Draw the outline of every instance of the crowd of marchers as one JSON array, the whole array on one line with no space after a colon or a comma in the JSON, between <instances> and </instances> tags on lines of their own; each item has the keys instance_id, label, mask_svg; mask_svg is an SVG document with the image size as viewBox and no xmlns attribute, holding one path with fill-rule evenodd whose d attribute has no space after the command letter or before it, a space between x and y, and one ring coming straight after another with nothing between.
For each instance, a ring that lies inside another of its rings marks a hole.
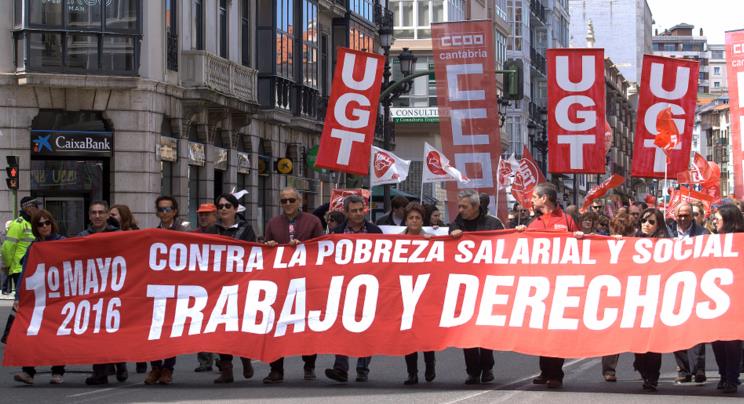
<instances>
[{"instance_id":1,"label":"crowd of marchers","mask_svg":"<svg viewBox=\"0 0 744 404\"><path fill-rule=\"evenodd\" d=\"M686 238L712 233L744 232L744 217L739 205L732 203L717 206L713 212L705 212L703 205L679 204L668 220L662 210L639 202L623 200L616 195L604 200L595 200L588 211L580 214L576 206L560 207L556 188L550 183L536 185L532 198L532 210L515 204L509 214L507 226L488 212L489 196L468 190L458 194L458 215L447 225L441 221L442 214L435 205L423 205L402 197L393 198L390 211L373 223L367 220L366 201L356 194L344 198L343 211L328 211L328 203L311 213L302 210L302 196L295 188L284 188L279 195L282 213L266 223L264 234L258 237L240 210L239 200L232 194L221 194L214 202L200 205L197 211L199 221L193 230L180 218L177 201L169 196L158 196L154 205L161 229L217 234L249 242L263 242L270 248L282 244L294 245L327 233L381 233L380 225L401 226L403 234L428 238L432 236L423 227L448 227L451 238L459 238L466 232L512 228L518 231L535 230L556 230L570 232L574 237L581 238L588 234L601 234L615 237ZM8 277L3 292L21 291L25 263L30 244L63 239L55 218L34 198L26 197L21 200L21 213L9 226L2 247L2 259ZM89 204L89 227L76 236L84 237L95 233L138 230L137 222L126 205L109 205L103 200ZM741 341L711 341L720 377L717 389L732 394L737 392L740 374L744 369ZM494 381L494 355L490 349L474 347L464 349L466 384L486 384ZM678 374L674 383L706 382L704 343L674 353ZM233 356L228 353L199 352L197 372L212 372L214 366L219 373L214 384L234 383ZM641 374L643 390L652 392L658 389L662 354L657 352L635 353L633 367ZM176 357L149 362L136 363L136 373L146 373L144 384L173 384ZM539 357L540 374L532 382L554 389L563 387L563 358ZM119 381L127 380L129 375L126 363L92 365L92 374L84 380L87 385L106 385L112 375ZM325 370L325 377L341 383L349 382L349 357L337 355L331 367ZM419 384L418 353L414 352L405 356L406 372L405 385ZM602 357L602 376L606 382L617 382L615 371L620 354ZM262 381L267 384L283 383L284 377L283 358L270 363L270 372ZM356 360L355 381L368 381L372 357L363 357ZM435 352L424 352L424 379L430 383L436 379ZM317 355L303 356L304 380L314 380ZM13 378L20 383L34 384L35 367L24 367ZM52 366L51 384L63 383L65 365ZM250 358L242 358L242 376L250 380L254 373ZM18 292L13 309L8 319L2 339L5 344L18 306Z\"/></svg>"}]
</instances>

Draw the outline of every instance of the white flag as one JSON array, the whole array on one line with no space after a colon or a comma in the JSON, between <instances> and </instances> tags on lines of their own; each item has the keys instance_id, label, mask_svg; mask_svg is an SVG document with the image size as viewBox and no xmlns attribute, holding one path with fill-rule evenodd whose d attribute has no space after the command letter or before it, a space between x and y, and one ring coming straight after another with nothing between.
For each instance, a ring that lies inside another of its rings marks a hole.
<instances>
[{"instance_id":1,"label":"white flag","mask_svg":"<svg viewBox=\"0 0 744 404\"><path fill-rule=\"evenodd\" d=\"M385 184L391 184L400 183L406 180L409 172L410 160L403 160L392 153L388 151L372 146L371 160L370 165L370 186L375 186Z\"/></svg>"},{"instance_id":2,"label":"white flag","mask_svg":"<svg viewBox=\"0 0 744 404\"><path fill-rule=\"evenodd\" d=\"M520 163L515 157L513 152L506 160L499 158L499 171L498 173L499 189L505 189L511 186L519 169Z\"/></svg>"},{"instance_id":3,"label":"white flag","mask_svg":"<svg viewBox=\"0 0 744 404\"><path fill-rule=\"evenodd\" d=\"M467 183L471 181L458 170L450 165L449 160L439 151L427 143L425 143L424 157L423 162L422 183L457 181L461 183Z\"/></svg>"}]
</instances>

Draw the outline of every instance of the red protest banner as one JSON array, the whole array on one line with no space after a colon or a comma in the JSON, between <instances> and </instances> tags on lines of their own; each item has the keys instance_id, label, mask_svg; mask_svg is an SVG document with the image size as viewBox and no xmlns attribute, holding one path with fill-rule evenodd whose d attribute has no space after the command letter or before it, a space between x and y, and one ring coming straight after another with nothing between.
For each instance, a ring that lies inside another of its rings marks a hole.
<instances>
[{"instance_id":1,"label":"red protest banner","mask_svg":"<svg viewBox=\"0 0 744 404\"><path fill-rule=\"evenodd\" d=\"M605 115L605 90L603 49L548 49L546 54L548 73L548 160L549 164L548 171L552 173L583 173L604 174L606 169L605 162L605 126L603 122Z\"/></svg>"},{"instance_id":2,"label":"red protest banner","mask_svg":"<svg viewBox=\"0 0 744 404\"><path fill-rule=\"evenodd\" d=\"M385 60L381 55L342 48L337 51L337 63L316 162L316 167L363 175L368 175L371 145L373 141L380 94L380 84Z\"/></svg>"},{"instance_id":3,"label":"red protest banner","mask_svg":"<svg viewBox=\"0 0 744 404\"><path fill-rule=\"evenodd\" d=\"M534 188L540 183L545 182L544 177L526 146L523 146L522 156L517 170L514 175L514 180L511 187L511 193L521 206L527 209L532 209L532 197Z\"/></svg>"},{"instance_id":4,"label":"red protest banner","mask_svg":"<svg viewBox=\"0 0 744 404\"><path fill-rule=\"evenodd\" d=\"M644 55L640 88L634 151L632 162L632 177L664 178L668 154L668 172L672 175L688 168L696 104L699 63L688 59L659 57L661 56ZM670 108L680 139L666 155L663 149L654 144L656 136L659 132L657 125L658 116L665 108Z\"/></svg>"},{"instance_id":5,"label":"red protest banner","mask_svg":"<svg viewBox=\"0 0 744 404\"><path fill-rule=\"evenodd\" d=\"M588 191L580 210L581 213L587 212L586 211L593 201L603 196L610 190L624 183L625 179L624 177L616 174L614 174L608 178L600 184L592 188Z\"/></svg>"},{"instance_id":6,"label":"red protest banner","mask_svg":"<svg viewBox=\"0 0 744 404\"><path fill-rule=\"evenodd\" d=\"M730 144L732 148L732 156L734 180L734 194L740 198L744 193L744 139L741 132L744 127L744 30L727 31L725 42L726 50L727 78L729 97L729 105L731 128L731 137Z\"/></svg>"},{"instance_id":7,"label":"red protest banner","mask_svg":"<svg viewBox=\"0 0 744 404\"><path fill-rule=\"evenodd\" d=\"M284 356L314 353L334 353L358 356L382 354L401 355L417 351L476 346L554 357L587 357L622 352L670 352L706 341L744 339L744 276L741 272L744 234L711 235L684 240L587 237L579 241L568 233L511 231L468 233L459 239L366 234L329 235L299 245L270 248L217 236L152 229L33 244L20 296L20 306L4 356L4 366L101 363L148 360L199 351L222 352L268 361Z\"/></svg>"},{"instance_id":8,"label":"red protest banner","mask_svg":"<svg viewBox=\"0 0 744 404\"><path fill-rule=\"evenodd\" d=\"M454 167L471 181L467 182L451 182L446 185L450 218L457 215L457 193L463 189L472 189L489 194L495 199L497 184L498 162L501 152L494 51L491 22L487 20L458 22L432 23L432 44L437 85L437 101L440 117L440 131L443 154L452 158ZM505 215L505 197L501 197L499 211ZM494 201L490 205L491 212L496 212Z\"/></svg>"},{"instance_id":9,"label":"red protest banner","mask_svg":"<svg viewBox=\"0 0 744 404\"><path fill-rule=\"evenodd\" d=\"M332 189L330 201L329 211L343 211L344 209L343 203L345 198L350 195L356 195L360 196L364 199L365 203L365 213L369 207L369 203L371 194L369 190L365 189L357 188L359 189Z\"/></svg>"}]
</instances>

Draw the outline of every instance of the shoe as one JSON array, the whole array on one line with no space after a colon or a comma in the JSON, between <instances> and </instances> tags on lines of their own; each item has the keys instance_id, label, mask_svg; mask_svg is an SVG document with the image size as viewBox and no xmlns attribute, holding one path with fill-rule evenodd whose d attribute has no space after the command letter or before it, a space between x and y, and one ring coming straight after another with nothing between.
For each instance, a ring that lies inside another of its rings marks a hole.
<instances>
[{"instance_id":1,"label":"shoe","mask_svg":"<svg viewBox=\"0 0 744 404\"><path fill-rule=\"evenodd\" d=\"M278 384L283 382L283 374L278 371L274 370L270 371L269 375L264 378L263 381L264 384Z\"/></svg>"},{"instance_id":2,"label":"shoe","mask_svg":"<svg viewBox=\"0 0 744 404\"><path fill-rule=\"evenodd\" d=\"M304 380L308 381L317 379L316 378L316 376L314 368L305 368L304 371Z\"/></svg>"},{"instance_id":3,"label":"shoe","mask_svg":"<svg viewBox=\"0 0 744 404\"><path fill-rule=\"evenodd\" d=\"M51 376L50 383L51 384L62 384L63 382L63 375L59 374L54 374Z\"/></svg>"},{"instance_id":4,"label":"shoe","mask_svg":"<svg viewBox=\"0 0 744 404\"><path fill-rule=\"evenodd\" d=\"M233 365L231 361L221 361L220 359L219 364L220 369L221 369L219 377L213 381L216 384L225 384L234 382L233 369Z\"/></svg>"},{"instance_id":5,"label":"shoe","mask_svg":"<svg viewBox=\"0 0 744 404\"><path fill-rule=\"evenodd\" d=\"M247 358L242 358L241 356L241 360L243 367L243 377L246 379L251 379L254 375L254 368L253 368L251 359Z\"/></svg>"},{"instance_id":6,"label":"shoe","mask_svg":"<svg viewBox=\"0 0 744 404\"><path fill-rule=\"evenodd\" d=\"M15 373L14 380L16 381L24 383L29 385L33 384L33 376L25 372L21 372L16 374Z\"/></svg>"},{"instance_id":7,"label":"shoe","mask_svg":"<svg viewBox=\"0 0 744 404\"><path fill-rule=\"evenodd\" d=\"M696 372L694 379L695 383L704 383L707 381L707 377L705 373L703 372Z\"/></svg>"},{"instance_id":8,"label":"shoe","mask_svg":"<svg viewBox=\"0 0 744 404\"><path fill-rule=\"evenodd\" d=\"M112 376L116 374L116 368L114 364L107 364L106 367L106 371L108 376Z\"/></svg>"},{"instance_id":9,"label":"shoe","mask_svg":"<svg viewBox=\"0 0 744 404\"><path fill-rule=\"evenodd\" d=\"M617 378L615 374L611 373L607 373L603 375L605 381L608 382L617 382Z\"/></svg>"},{"instance_id":10,"label":"shoe","mask_svg":"<svg viewBox=\"0 0 744 404\"><path fill-rule=\"evenodd\" d=\"M644 380L643 385L642 387L644 391L655 392L657 391L657 387L658 383L656 382L652 382L648 380Z\"/></svg>"},{"instance_id":11,"label":"shoe","mask_svg":"<svg viewBox=\"0 0 744 404\"><path fill-rule=\"evenodd\" d=\"M173 369L164 368L161 370L161 374L158 380L158 383L164 385L168 385L172 384L173 380Z\"/></svg>"},{"instance_id":12,"label":"shoe","mask_svg":"<svg viewBox=\"0 0 744 404\"><path fill-rule=\"evenodd\" d=\"M468 375L465 382L466 385L475 385L480 384L480 377L477 375L472 375L468 374Z\"/></svg>"},{"instance_id":13,"label":"shoe","mask_svg":"<svg viewBox=\"0 0 744 404\"><path fill-rule=\"evenodd\" d=\"M493 373L492 370L487 370L482 372L480 381L484 384L493 382L495 378Z\"/></svg>"},{"instance_id":14,"label":"shoe","mask_svg":"<svg viewBox=\"0 0 744 404\"><path fill-rule=\"evenodd\" d=\"M733 394L737 393L738 389L738 386L735 384L725 383L723 388L722 391L723 393L728 394Z\"/></svg>"},{"instance_id":15,"label":"shoe","mask_svg":"<svg viewBox=\"0 0 744 404\"><path fill-rule=\"evenodd\" d=\"M122 382L126 381L127 380L129 375L126 363L121 363L123 364L117 364L116 367L116 377L117 381Z\"/></svg>"},{"instance_id":16,"label":"shoe","mask_svg":"<svg viewBox=\"0 0 744 404\"><path fill-rule=\"evenodd\" d=\"M722 379L718 382L716 389L719 390L723 390L725 388L727 383Z\"/></svg>"},{"instance_id":17,"label":"shoe","mask_svg":"<svg viewBox=\"0 0 744 404\"><path fill-rule=\"evenodd\" d=\"M356 382L367 382L368 380L368 374L360 372L357 372Z\"/></svg>"},{"instance_id":18,"label":"shoe","mask_svg":"<svg viewBox=\"0 0 744 404\"><path fill-rule=\"evenodd\" d=\"M562 380L554 379L548 379L547 384L546 382L547 387L551 389L555 389L562 388Z\"/></svg>"},{"instance_id":19,"label":"shoe","mask_svg":"<svg viewBox=\"0 0 744 404\"><path fill-rule=\"evenodd\" d=\"M85 379L85 384L88 385L103 385L108 384L108 378L107 374L99 375L95 375L95 374Z\"/></svg>"},{"instance_id":20,"label":"shoe","mask_svg":"<svg viewBox=\"0 0 744 404\"><path fill-rule=\"evenodd\" d=\"M418 377L417 373L410 373L409 372L408 377L404 382L404 385L413 385L418 384Z\"/></svg>"},{"instance_id":21,"label":"shoe","mask_svg":"<svg viewBox=\"0 0 744 404\"><path fill-rule=\"evenodd\" d=\"M435 379L436 375L436 373L434 365L433 364L429 366L428 365L426 366L425 375L425 379L427 382L431 382Z\"/></svg>"},{"instance_id":22,"label":"shoe","mask_svg":"<svg viewBox=\"0 0 744 404\"><path fill-rule=\"evenodd\" d=\"M342 382L344 383L348 381L348 373L334 368L330 368L332 369L327 369L325 370L325 374L328 378L338 382Z\"/></svg>"},{"instance_id":23,"label":"shoe","mask_svg":"<svg viewBox=\"0 0 744 404\"><path fill-rule=\"evenodd\" d=\"M692 377L691 375L688 375L684 376L679 376L675 378L675 384L689 383L692 381Z\"/></svg>"},{"instance_id":24,"label":"shoe","mask_svg":"<svg viewBox=\"0 0 744 404\"><path fill-rule=\"evenodd\" d=\"M148 374L144 381L144 384L149 385L153 385L157 384L158 380L160 379L161 373L161 369L157 367L153 367L149 373Z\"/></svg>"},{"instance_id":25,"label":"shoe","mask_svg":"<svg viewBox=\"0 0 744 404\"><path fill-rule=\"evenodd\" d=\"M544 375L539 375L539 376L533 379L532 382L534 384L539 384L537 385L543 384L547 384L548 380Z\"/></svg>"},{"instance_id":26,"label":"shoe","mask_svg":"<svg viewBox=\"0 0 744 404\"><path fill-rule=\"evenodd\" d=\"M209 372L213 370L213 367L211 366L205 366L201 365L193 370L196 372Z\"/></svg>"},{"instance_id":27,"label":"shoe","mask_svg":"<svg viewBox=\"0 0 744 404\"><path fill-rule=\"evenodd\" d=\"M138 374L142 374L147 372L147 363L145 362L137 362L136 365L136 373Z\"/></svg>"}]
</instances>

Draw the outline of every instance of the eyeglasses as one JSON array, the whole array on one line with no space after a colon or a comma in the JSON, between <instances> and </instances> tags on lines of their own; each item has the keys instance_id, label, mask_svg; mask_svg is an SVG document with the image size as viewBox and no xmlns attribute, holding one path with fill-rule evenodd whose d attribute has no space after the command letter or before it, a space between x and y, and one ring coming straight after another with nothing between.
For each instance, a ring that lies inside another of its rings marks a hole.
<instances>
[{"instance_id":1,"label":"eyeglasses","mask_svg":"<svg viewBox=\"0 0 744 404\"><path fill-rule=\"evenodd\" d=\"M218 204L217 207L219 209L230 209L234 206L230 203L225 203L223 204Z\"/></svg>"},{"instance_id":2,"label":"eyeglasses","mask_svg":"<svg viewBox=\"0 0 744 404\"><path fill-rule=\"evenodd\" d=\"M690 219L691 217L690 215L684 214L682 215L677 215L677 218L680 219Z\"/></svg>"},{"instance_id":3,"label":"eyeglasses","mask_svg":"<svg viewBox=\"0 0 744 404\"><path fill-rule=\"evenodd\" d=\"M174 211L174 208L172 207L158 207L157 210L160 213L168 213Z\"/></svg>"},{"instance_id":4,"label":"eyeglasses","mask_svg":"<svg viewBox=\"0 0 744 404\"><path fill-rule=\"evenodd\" d=\"M39 221L37 227L42 227L51 226L51 221Z\"/></svg>"},{"instance_id":5,"label":"eyeglasses","mask_svg":"<svg viewBox=\"0 0 744 404\"><path fill-rule=\"evenodd\" d=\"M280 203L283 204L292 204L296 202L298 200L295 198L282 198L281 200L280 198Z\"/></svg>"},{"instance_id":6,"label":"eyeglasses","mask_svg":"<svg viewBox=\"0 0 744 404\"><path fill-rule=\"evenodd\" d=\"M655 225L656 223L656 221L652 219L647 218L643 218L642 220L641 218L641 224L648 223L651 225Z\"/></svg>"}]
</instances>

